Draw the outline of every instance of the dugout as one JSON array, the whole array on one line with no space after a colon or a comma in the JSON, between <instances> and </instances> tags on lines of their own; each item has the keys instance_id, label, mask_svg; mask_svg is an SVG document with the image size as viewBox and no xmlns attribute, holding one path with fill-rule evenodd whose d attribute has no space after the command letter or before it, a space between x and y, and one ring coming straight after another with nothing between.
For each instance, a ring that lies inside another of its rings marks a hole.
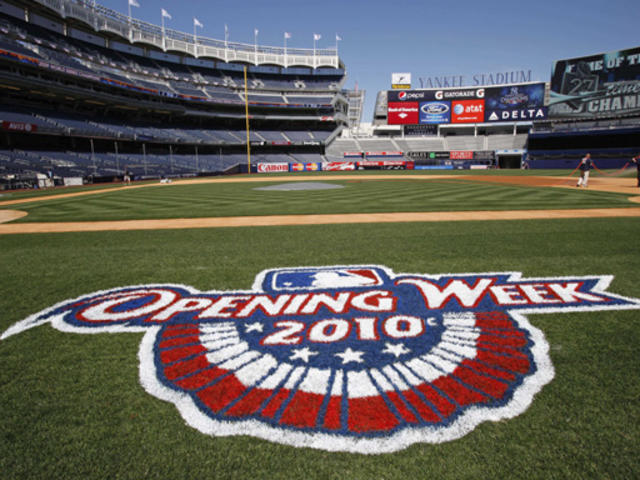
<instances>
[{"instance_id":1,"label":"dugout","mask_svg":"<svg viewBox=\"0 0 640 480\"><path fill-rule=\"evenodd\" d=\"M520 169L522 166L522 162L523 156L526 152L523 150L518 149L516 150L496 150L495 154L496 158L496 163L499 169Z\"/></svg>"}]
</instances>

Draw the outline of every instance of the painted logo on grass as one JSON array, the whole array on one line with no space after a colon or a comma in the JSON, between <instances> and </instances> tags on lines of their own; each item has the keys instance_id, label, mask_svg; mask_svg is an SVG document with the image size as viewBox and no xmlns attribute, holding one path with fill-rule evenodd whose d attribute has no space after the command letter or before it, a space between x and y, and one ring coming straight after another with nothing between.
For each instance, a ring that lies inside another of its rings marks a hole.
<instances>
[{"instance_id":1,"label":"painted logo on grass","mask_svg":"<svg viewBox=\"0 0 640 480\"><path fill-rule=\"evenodd\" d=\"M183 285L143 285L104 291L65 301L15 324L2 335L2 339L47 322L59 330L78 333L146 331L140 347L140 382L151 395L174 403L188 424L212 436L249 435L285 444L337 451L376 453L396 451L417 442L443 442L461 437L484 421L511 418L525 411L541 388L554 377L544 335L527 321L526 314L556 312L640 308L640 301L606 292L612 276L569 277L525 279L518 273L459 274L447 275L397 274L382 266L334 266L266 270L257 275L252 291L201 292Z\"/></svg>"}]
</instances>

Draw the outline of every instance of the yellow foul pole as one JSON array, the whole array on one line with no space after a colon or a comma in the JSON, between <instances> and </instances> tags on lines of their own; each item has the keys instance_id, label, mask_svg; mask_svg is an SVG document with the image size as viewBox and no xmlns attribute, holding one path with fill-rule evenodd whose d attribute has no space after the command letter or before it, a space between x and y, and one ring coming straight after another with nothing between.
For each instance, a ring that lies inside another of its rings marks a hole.
<instances>
[{"instance_id":1,"label":"yellow foul pole","mask_svg":"<svg viewBox=\"0 0 640 480\"><path fill-rule=\"evenodd\" d=\"M251 174L251 161L250 142L249 119L248 93L247 76L247 68L248 67L244 66L244 82L245 104L246 131L247 156L248 173Z\"/></svg>"}]
</instances>

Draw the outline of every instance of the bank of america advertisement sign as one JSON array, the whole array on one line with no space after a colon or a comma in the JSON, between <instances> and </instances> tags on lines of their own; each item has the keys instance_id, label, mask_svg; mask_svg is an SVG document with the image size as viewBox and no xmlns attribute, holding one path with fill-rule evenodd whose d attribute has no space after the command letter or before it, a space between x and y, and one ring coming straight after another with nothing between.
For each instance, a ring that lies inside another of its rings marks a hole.
<instances>
[{"instance_id":1,"label":"bank of america advertisement sign","mask_svg":"<svg viewBox=\"0 0 640 480\"><path fill-rule=\"evenodd\" d=\"M581 118L586 117L636 114L640 113L640 47L557 61L554 64L552 74L549 110L549 116L556 118L562 117Z\"/></svg>"},{"instance_id":2,"label":"bank of america advertisement sign","mask_svg":"<svg viewBox=\"0 0 640 480\"><path fill-rule=\"evenodd\" d=\"M548 112L544 104L545 83L530 83L495 87L411 90L393 90L387 92L388 102L388 124L458 124L473 123L527 121L545 119Z\"/></svg>"}]
</instances>

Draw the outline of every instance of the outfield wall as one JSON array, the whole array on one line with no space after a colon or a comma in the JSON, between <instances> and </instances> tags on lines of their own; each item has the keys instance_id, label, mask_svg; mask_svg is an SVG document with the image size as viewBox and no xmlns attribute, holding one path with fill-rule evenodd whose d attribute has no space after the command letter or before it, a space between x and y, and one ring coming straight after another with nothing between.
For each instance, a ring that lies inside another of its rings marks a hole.
<instances>
[{"instance_id":1,"label":"outfield wall","mask_svg":"<svg viewBox=\"0 0 640 480\"><path fill-rule=\"evenodd\" d=\"M635 148L614 149L586 149L551 150L545 150L529 151L528 158L529 167L535 169L535 168L554 169L572 169L576 167L584 156L589 152L596 167L600 169L620 169L629 163L632 157L638 155L639 150Z\"/></svg>"}]
</instances>

